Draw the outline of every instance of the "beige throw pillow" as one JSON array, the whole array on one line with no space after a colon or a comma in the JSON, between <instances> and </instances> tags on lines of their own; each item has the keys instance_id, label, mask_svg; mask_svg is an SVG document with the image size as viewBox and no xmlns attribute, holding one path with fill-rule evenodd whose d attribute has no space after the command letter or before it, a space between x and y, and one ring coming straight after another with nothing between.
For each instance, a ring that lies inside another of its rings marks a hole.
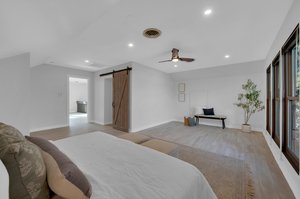
<instances>
[{"instance_id":1,"label":"beige throw pillow","mask_svg":"<svg viewBox=\"0 0 300 199\"><path fill-rule=\"evenodd\" d=\"M65 177L61 172L56 161L55 161L53 157L46 152L42 151L43 158L46 166L47 172L47 178L48 184L52 191L59 196L66 199L88 199L79 188L78 188L65 178Z\"/></svg>"},{"instance_id":2,"label":"beige throw pillow","mask_svg":"<svg viewBox=\"0 0 300 199\"><path fill-rule=\"evenodd\" d=\"M92 194L92 187L85 175L82 172L70 159L53 144L51 143L47 140L35 137L26 137L27 139L28 140L40 147L42 150L46 152L53 157L57 164L61 172L69 182L70 182L77 187L89 198Z\"/></svg>"}]
</instances>

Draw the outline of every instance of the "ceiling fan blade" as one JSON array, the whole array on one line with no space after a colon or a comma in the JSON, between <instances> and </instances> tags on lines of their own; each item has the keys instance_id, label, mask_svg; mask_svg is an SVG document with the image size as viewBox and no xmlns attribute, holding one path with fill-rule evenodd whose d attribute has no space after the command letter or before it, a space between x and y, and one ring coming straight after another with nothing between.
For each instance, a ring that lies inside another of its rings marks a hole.
<instances>
[{"instance_id":1,"label":"ceiling fan blade","mask_svg":"<svg viewBox=\"0 0 300 199\"><path fill-rule=\"evenodd\" d=\"M158 63L171 62L173 60L165 60L163 61L159 61Z\"/></svg>"},{"instance_id":2,"label":"ceiling fan blade","mask_svg":"<svg viewBox=\"0 0 300 199\"><path fill-rule=\"evenodd\" d=\"M191 62L195 61L195 59L193 58L179 58L180 61Z\"/></svg>"}]
</instances>

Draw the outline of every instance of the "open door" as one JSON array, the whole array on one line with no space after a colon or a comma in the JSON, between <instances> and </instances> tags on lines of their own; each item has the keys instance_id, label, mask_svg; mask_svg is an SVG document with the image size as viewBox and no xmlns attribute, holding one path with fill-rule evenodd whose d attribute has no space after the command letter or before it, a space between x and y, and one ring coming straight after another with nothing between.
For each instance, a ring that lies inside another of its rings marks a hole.
<instances>
[{"instance_id":1,"label":"open door","mask_svg":"<svg viewBox=\"0 0 300 199\"><path fill-rule=\"evenodd\" d=\"M113 104L112 102L113 110L113 128L123 131L128 132L129 124L129 78L130 78L129 74L130 70L125 70L121 71L115 72L113 74Z\"/></svg>"}]
</instances>

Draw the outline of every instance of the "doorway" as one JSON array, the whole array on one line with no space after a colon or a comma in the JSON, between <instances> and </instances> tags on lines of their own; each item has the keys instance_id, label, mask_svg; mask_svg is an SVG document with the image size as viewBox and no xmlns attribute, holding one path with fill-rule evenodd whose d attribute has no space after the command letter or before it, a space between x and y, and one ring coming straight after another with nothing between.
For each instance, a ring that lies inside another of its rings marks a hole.
<instances>
[{"instance_id":1,"label":"doorway","mask_svg":"<svg viewBox=\"0 0 300 199\"><path fill-rule=\"evenodd\" d=\"M73 77L69 77L69 101L68 106L69 122L69 126L74 126L78 125L87 124L88 122L88 79L82 78Z\"/></svg>"}]
</instances>

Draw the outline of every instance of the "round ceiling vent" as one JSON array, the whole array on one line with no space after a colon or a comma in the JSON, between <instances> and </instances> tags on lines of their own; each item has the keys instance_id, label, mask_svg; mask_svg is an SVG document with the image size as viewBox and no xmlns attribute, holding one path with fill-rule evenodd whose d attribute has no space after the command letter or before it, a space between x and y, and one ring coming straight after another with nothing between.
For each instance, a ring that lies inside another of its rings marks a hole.
<instances>
[{"instance_id":1,"label":"round ceiling vent","mask_svg":"<svg viewBox=\"0 0 300 199\"><path fill-rule=\"evenodd\" d=\"M159 29L153 28L149 28L145 30L144 29L143 35L147 38L157 38L161 35L161 31Z\"/></svg>"}]
</instances>

